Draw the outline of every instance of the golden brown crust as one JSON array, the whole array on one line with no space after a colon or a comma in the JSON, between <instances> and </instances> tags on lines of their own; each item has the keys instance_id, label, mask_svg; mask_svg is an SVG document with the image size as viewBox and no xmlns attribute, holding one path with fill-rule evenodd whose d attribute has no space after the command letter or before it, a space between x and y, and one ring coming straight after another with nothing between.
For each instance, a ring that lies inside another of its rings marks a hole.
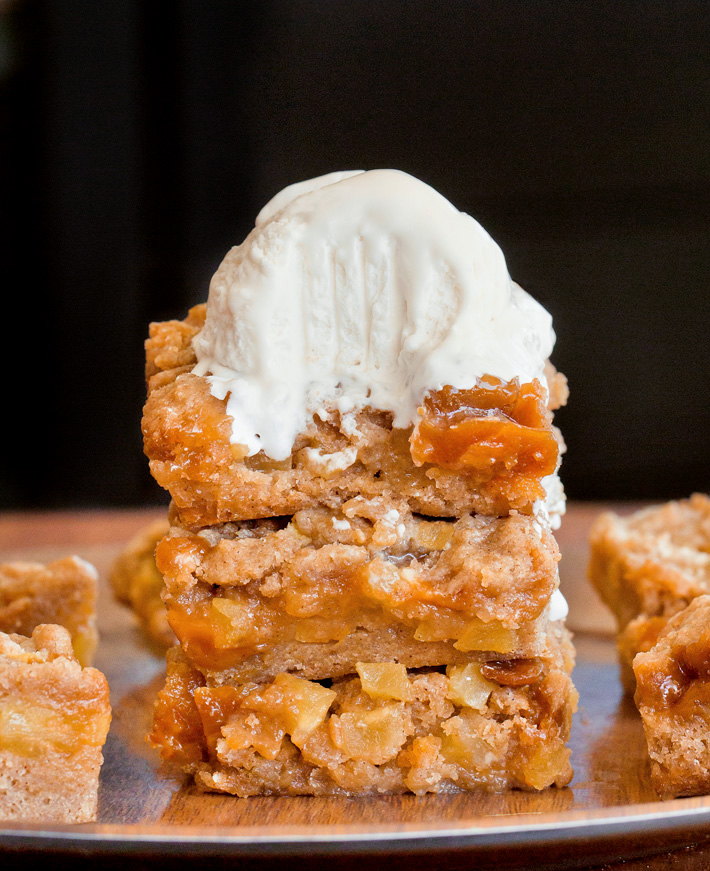
<instances>
[{"instance_id":1,"label":"golden brown crust","mask_svg":"<svg viewBox=\"0 0 710 871\"><path fill-rule=\"evenodd\" d=\"M37 563L9 563L0 565L0 632L30 635L36 626L45 623L55 623L66 627L70 632L77 657L85 665L90 663L96 648L97 640L96 622L97 574L93 566L78 557L72 556L45 565Z\"/></svg>"},{"instance_id":2,"label":"golden brown crust","mask_svg":"<svg viewBox=\"0 0 710 871\"><path fill-rule=\"evenodd\" d=\"M701 494L695 494L689 499L652 507L623 518L611 513L601 514L591 530L591 556L589 577L602 598L614 613L621 628L640 613L651 616L664 614L672 615L697 596L710 591L710 498Z\"/></svg>"},{"instance_id":3,"label":"golden brown crust","mask_svg":"<svg viewBox=\"0 0 710 871\"><path fill-rule=\"evenodd\" d=\"M96 816L99 769L103 761L102 750L110 723L109 691L105 677L94 668L82 668L73 655L69 633L62 626L42 625L35 629L31 638L0 633L0 779L0 819L49 822L89 822Z\"/></svg>"},{"instance_id":4,"label":"golden brown crust","mask_svg":"<svg viewBox=\"0 0 710 871\"><path fill-rule=\"evenodd\" d=\"M187 367L193 367L196 361L191 342L204 325L206 314L206 304L200 304L190 309L187 318L183 321L174 320L166 322L151 323L149 329L149 339L145 342L146 354L146 378L150 391L157 385L150 380L160 373L165 373L168 378L173 379ZM167 383L167 379L159 379L160 384Z\"/></svg>"},{"instance_id":5,"label":"golden brown crust","mask_svg":"<svg viewBox=\"0 0 710 871\"><path fill-rule=\"evenodd\" d=\"M549 394L548 401L548 410L553 411L566 405L569 397L569 391L567 378L563 373L559 372L548 359L545 364L544 372L548 387Z\"/></svg>"}]
</instances>

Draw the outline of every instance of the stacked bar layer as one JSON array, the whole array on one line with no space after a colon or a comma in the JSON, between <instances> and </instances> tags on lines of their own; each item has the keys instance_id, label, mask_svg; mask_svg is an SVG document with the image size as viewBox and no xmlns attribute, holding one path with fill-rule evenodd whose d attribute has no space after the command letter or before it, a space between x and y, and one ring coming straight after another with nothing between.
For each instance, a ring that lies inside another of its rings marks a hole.
<instances>
[{"instance_id":1,"label":"stacked bar layer","mask_svg":"<svg viewBox=\"0 0 710 871\"><path fill-rule=\"evenodd\" d=\"M416 426L394 428L391 414L368 408L345 415L323 408L297 437L290 456L279 463L232 443L227 404L211 395L208 379L193 373L192 340L205 319L200 306L183 322L153 325L147 346L149 394L142 425L153 475L172 494L171 529L155 550L169 622L181 646L169 654L169 671L151 738L165 756L186 766L201 787L243 795L445 791L464 789L540 788L566 784L572 775L566 742L577 697L569 677L573 660L568 634L549 607L558 585L558 550L543 506L558 466L561 440L552 423L552 409L565 399L565 380L549 367L549 385L481 377L470 390L443 388L425 397Z\"/></svg>"},{"instance_id":2,"label":"stacked bar layer","mask_svg":"<svg viewBox=\"0 0 710 871\"><path fill-rule=\"evenodd\" d=\"M424 402L421 420L416 427L393 428L391 414L369 409L344 416L333 410L315 418L296 440L289 458L275 462L261 452L249 457L240 445L231 443L231 419L226 413L226 401L213 397L207 379L190 373L197 361L190 343L204 323L205 305L195 307L186 320L151 325L151 337L147 343L147 371L149 394L143 417L144 442L153 476L170 494L181 524L196 528L229 521L288 515L318 504L334 509L354 497L407 503L411 511L432 517L460 517L469 512L502 517L513 511L531 514L535 503L546 496L543 480L557 469L561 440L545 402L545 389L536 381L526 385L481 378L477 387L467 391L439 391ZM549 409L556 408L566 400L566 380L548 365Z\"/></svg>"},{"instance_id":3,"label":"stacked bar layer","mask_svg":"<svg viewBox=\"0 0 710 871\"><path fill-rule=\"evenodd\" d=\"M270 519L221 525L195 533L175 526L157 547L157 564L165 580L165 598L170 623L190 661L214 679L243 680L253 674L264 680L286 670L315 680L352 673L357 660L401 662L408 667L448 664L491 653L512 657L536 656L544 648L548 624L547 604L557 582L558 551L553 536L537 528L531 517L494 518L466 516L457 522L429 521L359 500L336 515L325 509L311 509L279 521Z\"/></svg>"},{"instance_id":4,"label":"stacked bar layer","mask_svg":"<svg viewBox=\"0 0 710 871\"><path fill-rule=\"evenodd\" d=\"M168 655L168 679L158 702L152 739L168 759L182 764L203 788L245 796L264 794L340 794L449 792L464 789L500 790L509 788L540 789L553 784L563 787L572 777L566 740L577 695L571 683L572 650L567 631L560 625L548 634L546 648L539 658L515 661L478 661L437 669L409 669L393 663L357 663L356 673L324 684L281 673L273 681L211 686L177 648Z\"/></svg>"}]
</instances>

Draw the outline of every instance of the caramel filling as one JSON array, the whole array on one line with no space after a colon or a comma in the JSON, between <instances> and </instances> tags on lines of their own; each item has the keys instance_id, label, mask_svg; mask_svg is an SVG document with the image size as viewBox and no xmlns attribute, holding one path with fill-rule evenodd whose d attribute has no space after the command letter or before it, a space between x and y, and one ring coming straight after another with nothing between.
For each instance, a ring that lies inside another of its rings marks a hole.
<instances>
[{"instance_id":1,"label":"caramel filling","mask_svg":"<svg viewBox=\"0 0 710 871\"><path fill-rule=\"evenodd\" d=\"M474 473L483 480L498 479L505 481L517 477L531 499L542 496L540 480L555 471L559 449L551 424L551 416L546 407L546 397L542 386L538 380L520 385L518 378L508 382L488 375L478 379L476 387L460 390L447 386L426 396L419 412L421 417L410 439L411 456L417 466L429 463L453 471Z\"/></svg>"},{"instance_id":2,"label":"caramel filling","mask_svg":"<svg viewBox=\"0 0 710 871\"><path fill-rule=\"evenodd\" d=\"M690 721L699 717L710 725L710 629L695 641L671 650L669 659L661 669L655 664L640 662L635 667L637 682L637 700L639 704L648 704L659 710L671 711L674 718Z\"/></svg>"},{"instance_id":3,"label":"caramel filling","mask_svg":"<svg viewBox=\"0 0 710 871\"><path fill-rule=\"evenodd\" d=\"M229 596L215 598L204 589L170 603L168 607L169 622L187 655L200 668L220 670L232 667L271 644L295 641L306 643L324 643L341 641L362 625L390 625L394 622L410 627L416 640L424 642L453 641L456 649L463 652L480 651L508 654L520 648L524 638L523 633L496 620L489 622L425 602L411 602L401 607L391 607L389 614L366 597L357 596L357 590L350 595L323 596L318 603L318 612L298 617L290 613L294 608L283 611L266 603L251 600L248 594L232 590Z\"/></svg>"},{"instance_id":4,"label":"caramel filling","mask_svg":"<svg viewBox=\"0 0 710 871\"><path fill-rule=\"evenodd\" d=\"M332 769L352 759L376 765L393 764L405 768L425 765L425 759L468 772L488 770L494 753L484 726L500 713L496 697L502 686L482 675L484 665L449 666L445 674L410 671L395 663L357 663L358 677L345 678L328 687L283 672L267 685L204 687L188 675L182 662L169 666L167 685L161 696L152 737L167 758L176 759L176 736L181 743L182 761L188 763L208 759L228 765L248 765L249 752L268 759L283 759L284 742L297 746L306 762ZM524 693L531 721L539 725L525 728L509 752L522 783L542 789L567 769L568 752L562 741L567 726L564 711L552 710L542 685L543 670L535 660L512 663L506 677L516 676L516 693ZM411 717L427 697L421 679L438 700L427 721L431 734L421 739ZM179 714L173 720L182 721L187 696L192 695L190 727L179 735L170 725L169 708L176 705ZM525 675L531 677L530 686L523 683ZM495 764L506 764L502 757Z\"/></svg>"},{"instance_id":5,"label":"caramel filling","mask_svg":"<svg viewBox=\"0 0 710 871\"><path fill-rule=\"evenodd\" d=\"M207 748L203 723L194 700L194 692L205 683L203 676L185 662L174 658L174 651L169 651L168 656L168 669L165 686L160 692L154 713L153 728L149 736L151 743L160 748L162 757L167 761L183 764L189 764L201 761L207 757Z\"/></svg>"},{"instance_id":6,"label":"caramel filling","mask_svg":"<svg viewBox=\"0 0 710 871\"><path fill-rule=\"evenodd\" d=\"M63 712L54 708L10 700L0 703L0 751L9 752L29 758L37 758L53 751L69 756L82 748L102 746L110 719L110 714L89 716Z\"/></svg>"}]
</instances>

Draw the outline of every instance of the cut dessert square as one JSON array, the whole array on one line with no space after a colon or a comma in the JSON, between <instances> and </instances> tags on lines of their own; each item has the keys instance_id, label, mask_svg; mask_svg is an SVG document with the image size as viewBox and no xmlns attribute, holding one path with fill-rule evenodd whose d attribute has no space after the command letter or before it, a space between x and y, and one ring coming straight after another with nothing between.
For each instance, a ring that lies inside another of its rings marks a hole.
<instances>
[{"instance_id":1,"label":"cut dessert square","mask_svg":"<svg viewBox=\"0 0 710 871\"><path fill-rule=\"evenodd\" d=\"M468 661L470 654L537 655L545 647L549 601L558 584L558 549L551 533L523 514L500 518L466 515L458 520L430 520L412 515L405 505L354 499L346 502L338 513L325 508L303 510L288 518L247 521L206 528L197 533L174 527L158 546L156 557L166 585L165 596L170 623L193 666L222 681L264 680L285 670L315 680L353 673L357 660L397 661L411 668Z\"/></svg>"},{"instance_id":2,"label":"cut dessert square","mask_svg":"<svg viewBox=\"0 0 710 871\"><path fill-rule=\"evenodd\" d=\"M632 693L635 685L631 665L637 652L650 650L669 618L683 609L697 596L710 592L710 497L695 493L691 498L645 509L624 518L607 512L597 519L590 534L591 551L589 577L602 599L615 615L619 628L619 648L624 686Z\"/></svg>"},{"instance_id":3,"label":"cut dessert square","mask_svg":"<svg viewBox=\"0 0 710 871\"><path fill-rule=\"evenodd\" d=\"M635 699L643 720L651 762L652 781L657 791L664 798L682 795L710 794L710 594L695 599L681 612L670 618L655 644L649 651L639 653L632 662L637 684Z\"/></svg>"},{"instance_id":4,"label":"cut dessert square","mask_svg":"<svg viewBox=\"0 0 710 871\"><path fill-rule=\"evenodd\" d=\"M165 536L170 527L166 518L154 522L138 532L128 543L113 565L110 580L117 600L131 608L136 616L143 631L149 640L158 647L167 648L174 644L175 637L168 623L166 610L162 600L164 581L155 564L155 549L161 538Z\"/></svg>"},{"instance_id":5,"label":"cut dessert square","mask_svg":"<svg viewBox=\"0 0 710 871\"><path fill-rule=\"evenodd\" d=\"M550 630L546 652L536 659L471 661L438 669L411 670L394 663L357 663L357 673L318 684L283 672L270 682L210 686L177 649L169 652L167 683L158 700L152 740L166 757L194 774L198 786L242 796L266 794L311 795L457 791L475 789L498 791L509 788L534 789L567 785L572 775L566 743L577 695L570 681L572 650L567 631L559 624Z\"/></svg>"},{"instance_id":6,"label":"cut dessert square","mask_svg":"<svg viewBox=\"0 0 710 871\"><path fill-rule=\"evenodd\" d=\"M98 574L92 565L79 557L72 556L46 564L20 562L0 564L0 632L28 635L40 624L58 624L67 628L71 635L75 654L82 665L90 664L97 645L96 608Z\"/></svg>"},{"instance_id":7,"label":"cut dessert square","mask_svg":"<svg viewBox=\"0 0 710 871\"><path fill-rule=\"evenodd\" d=\"M75 823L92 821L96 815L99 771L103 760L102 751L111 719L108 686L104 676L94 668L82 668L73 654L70 636L64 626L42 625L34 630L31 638L0 633L0 820Z\"/></svg>"}]
</instances>

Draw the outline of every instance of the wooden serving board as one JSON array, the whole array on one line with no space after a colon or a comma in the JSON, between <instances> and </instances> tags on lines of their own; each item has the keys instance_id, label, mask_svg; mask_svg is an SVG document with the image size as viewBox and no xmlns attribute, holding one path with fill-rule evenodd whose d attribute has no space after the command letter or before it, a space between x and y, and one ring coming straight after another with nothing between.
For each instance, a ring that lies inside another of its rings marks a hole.
<instances>
[{"instance_id":1,"label":"wooden serving board","mask_svg":"<svg viewBox=\"0 0 710 871\"><path fill-rule=\"evenodd\" d=\"M294 867L330 862L337 853L340 868L378 859L398 868L416 854L436 859L436 867L459 866L464 859L476 867L583 867L608 859L640 855L710 838L710 800L705 798L659 802L650 784L641 721L631 700L624 698L619 684L613 641L613 623L585 579L588 527L603 505L571 505L560 532L562 588L570 604L569 624L576 634L577 664L574 677L581 698L571 740L575 777L569 788L538 793L471 794L353 798L239 798L197 792L180 772L161 765L155 752L146 743L153 701L162 683L165 662L142 639L131 614L113 601L106 579L110 564L132 534L162 512L140 511L13 515L0 516L0 562L16 559L45 561L74 552L96 564L102 579L99 601L100 644L95 664L108 676L114 713L102 768L98 824L75 827L0 826L0 854L38 856L54 851L88 860L100 854L104 865L120 867L129 854L134 864L170 856L171 869L196 859L218 866L266 867L288 859Z\"/></svg>"}]
</instances>

